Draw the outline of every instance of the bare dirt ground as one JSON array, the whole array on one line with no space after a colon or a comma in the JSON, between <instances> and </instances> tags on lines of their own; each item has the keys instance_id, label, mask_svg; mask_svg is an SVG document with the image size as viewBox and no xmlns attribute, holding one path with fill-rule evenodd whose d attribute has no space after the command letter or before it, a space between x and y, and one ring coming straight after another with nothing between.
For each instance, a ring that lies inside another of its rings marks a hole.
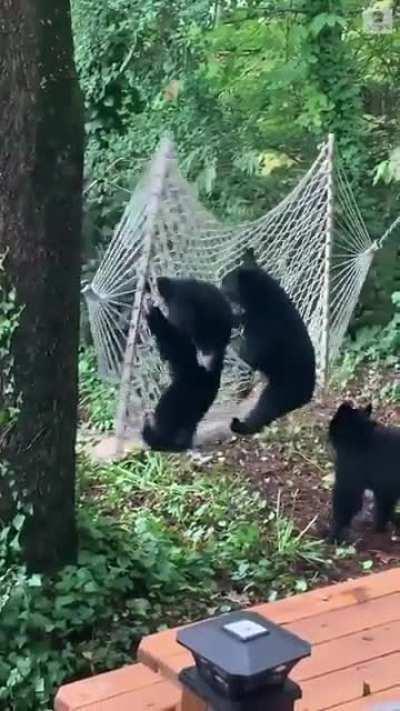
<instances>
[{"instance_id":1,"label":"bare dirt ground","mask_svg":"<svg viewBox=\"0 0 400 711\"><path fill-rule=\"evenodd\" d=\"M335 393L316 399L311 406L288 417L276 424L262 435L247 439L235 439L219 446L218 451L212 450L212 459L216 459L229 469L242 472L266 498L271 503L279 500L281 511L292 519L300 532L308 528L308 535L324 538L329 524L333 475L333 459L327 441L327 428L330 419L342 399L350 399L365 405L370 399L368 393L376 393L378 397L374 412L376 419L391 425L400 425L400 405L379 403L379 396L385 383L383 378L371 374L372 382L368 380L368 386L355 383L339 395ZM364 572L383 570L400 564L400 533L392 530L380 535L373 533L372 503L370 499L365 506L363 512L353 524L348 543L356 548L356 555L348 557L332 545L333 567L329 582L358 576Z\"/></svg>"}]
</instances>

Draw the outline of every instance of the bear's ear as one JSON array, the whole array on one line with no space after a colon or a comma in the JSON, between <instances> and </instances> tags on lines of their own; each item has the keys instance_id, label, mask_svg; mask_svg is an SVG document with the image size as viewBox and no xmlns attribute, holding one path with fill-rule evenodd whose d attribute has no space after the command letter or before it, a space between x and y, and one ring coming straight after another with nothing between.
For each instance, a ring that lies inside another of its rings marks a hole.
<instances>
[{"instance_id":1,"label":"bear's ear","mask_svg":"<svg viewBox=\"0 0 400 711\"><path fill-rule=\"evenodd\" d=\"M368 417L370 417L372 413L372 403L369 403L364 409L364 414Z\"/></svg>"},{"instance_id":2,"label":"bear's ear","mask_svg":"<svg viewBox=\"0 0 400 711\"><path fill-rule=\"evenodd\" d=\"M257 263L255 257L253 248L247 248L244 254L243 259L243 266L246 267L253 267L257 265Z\"/></svg>"}]
</instances>

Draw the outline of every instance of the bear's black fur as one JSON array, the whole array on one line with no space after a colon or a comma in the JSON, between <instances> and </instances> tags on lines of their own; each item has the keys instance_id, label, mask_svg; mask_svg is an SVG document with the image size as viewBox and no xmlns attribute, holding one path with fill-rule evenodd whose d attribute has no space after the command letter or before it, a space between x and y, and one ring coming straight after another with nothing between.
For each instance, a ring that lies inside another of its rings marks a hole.
<instances>
[{"instance_id":1,"label":"bear's black fur","mask_svg":"<svg viewBox=\"0 0 400 711\"><path fill-rule=\"evenodd\" d=\"M142 433L143 440L153 449L161 451L183 451L191 447L196 427L215 399L219 388L224 356L224 348L213 353L208 369L198 363L196 346L189 336L169 321L158 308L152 307L147 317L150 330L156 339L161 358L169 363L172 381L160 399L153 415L146 417Z\"/></svg>"},{"instance_id":2,"label":"bear's black fur","mask_svg":"<svg viewBox=\"0 0 400 711\"><path fill-rule=\"evenodd\" d=\"M230 339L233 322L233 316L231 307L228 301L217 287L207 282L193 279L181 279L165 277L159 277L157 281L158 290L168 309L168 320L192 339L196 346L204 355L211 356L215 353L223 351L227 346Z\"/></svg>"},{"instance_id":3,"label":"bear's black fur","mask_svg":"<svg viewBox=\"0 0 400 711\"><path fill-rule=\"evenodd\" d=\"M311 400L315 386L315 355L313 346L306 327L299 313L287 294L272 277L256 264L252 250L248 250L243 265L227 275L222 282L222 289L235 308L240 309L243 327L243 337L240 355L253 369L262 372L268 379L268 384L262 392L256 405L243 421L234 418L231 423L232 431L241 434L249 434L256 433L271 422L304 405Z\"/></svg>"},{"instance_id":4,"label":"bear's black fur","mask_svg":"<svg viewBox=\"0 0 400 711\"><path fill-rule=\"evenodd\" d=\"M337 410L329 425L329 440L335 452L335 483L333 493L333 520L330 535L332 540L341 541L344 530L350 525L353 518L362 508L363 496L366 490L372 491L375 499L375 526L377 532L384 532L389 521L394 521L395 506L400 497L400 428L384 426L371 419L372 405L357 409L349 402L344 402Z\"/></svg>"}]
</instances>

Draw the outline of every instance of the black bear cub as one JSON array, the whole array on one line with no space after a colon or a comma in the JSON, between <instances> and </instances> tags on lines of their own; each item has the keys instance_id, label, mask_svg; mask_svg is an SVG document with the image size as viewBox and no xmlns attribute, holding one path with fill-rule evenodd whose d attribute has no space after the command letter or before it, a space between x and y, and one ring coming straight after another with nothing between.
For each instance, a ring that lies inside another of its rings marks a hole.
<instances>
[{"instance_id":1,"label":"black bear cub","mask_svg":"<svg viewBox=\"0 0 400 711\"><path fill-rule=\"evenodd\" d=\"M208 283L186 280L159 278L158 288L168 307L168 318L156 307L151 308L147 317L150 330L156 339L161 358L169 364L172 382L161 397L153 415L146 417L142 433L144 441L153 449L161 451L183 451L191 447L197 426L212 404L219 390L225 350L230 338L233 317L230 305L216 287ZM209 360L206 366L200 362L198 351Z\"/></svg>"},{"instance_id":2,"label":"black bear cub","mask_svg":"<svg viewBox=\"0 0 400 711\"><path fill-rule=\"evenodd\" d=\"M243 329L243 336L240 352L241 357L255 370L262 372L268 379L268 384L261 394L258 402L243 421L234 418L231 423L232 431L242 435L256 433L275 420L304 405L311 400L315 386L315 355L313 346L306 327L297 309L281 286L266 272L257 265L252 250L248 250L243 265L227 275L222 282L222 289L236 311L240 310Z\"/></svg>"},{"instance_id":3,"label":"black bear cub","mask_svg":"<svg viewBox=\"0 0 400 711\"><path fill-rule=\"evenodd\" d=\"M375 527L377 532L384 532L389 521L395 522L395 508L400 496L400 428L384 426L371 419L372 408L371 404L364 408L355 408L352 403L346 401L339 407L330 423L329 430L329 440L335 452L335 481L333 493L333 520L330 535L331 540L340 541L346 528L351 524L353 518L362 508L364 491L369 490L373 492L375 503Z\"/></svg>"}]
</instances>

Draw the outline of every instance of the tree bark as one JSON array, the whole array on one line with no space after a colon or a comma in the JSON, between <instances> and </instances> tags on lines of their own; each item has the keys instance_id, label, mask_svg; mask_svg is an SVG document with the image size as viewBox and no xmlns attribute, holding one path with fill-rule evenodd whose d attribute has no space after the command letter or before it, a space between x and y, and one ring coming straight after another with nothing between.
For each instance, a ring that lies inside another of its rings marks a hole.
<instances>
[{"instance_id":1,"label":"tree bark","mask_svg":"<svg viewBox=\"0 0 400 711\"><path fill-rule=\"evenodd\" d=\"M15 393L21 397L19 416L7 443L6 456L15 481L19 500L29 505L31 512L26 518L22 537L23 555L31 571L51 571L76 560L77 542L75 515L75 447L77 416L77 363L79 327L82 171L83 155L83 110L74 63L69 0L0 0L0 253L7 251L6 267L9 286L15 287L17 302L23 309L12 346Z\"/></svg>"}]
</instances>

